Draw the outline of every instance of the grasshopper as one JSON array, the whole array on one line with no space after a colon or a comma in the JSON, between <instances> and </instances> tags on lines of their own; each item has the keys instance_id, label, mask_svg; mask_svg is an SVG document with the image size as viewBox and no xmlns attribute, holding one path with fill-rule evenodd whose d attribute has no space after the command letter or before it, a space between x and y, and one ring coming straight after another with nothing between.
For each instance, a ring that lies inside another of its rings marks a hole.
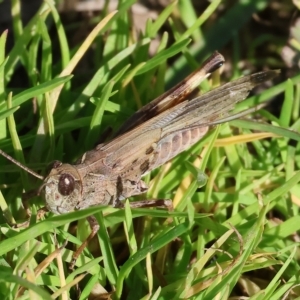
<instances>
[{"instance_id":1,"label":"grasshopper","mask_svg":"<svg viewBox=\"0 0 300 300\"><path fill-rule=\"evenodd\" d=\"M114 207L123 207L123 199L146 192L148 188L142 177L156 168L162 165L200 140L207 132L211 126L239 117L239 115L228 115L233 108L235 104L245 99L253 87L273 78L278 74L279 70L264 71L243 77L223 85L195 98L188 99L188 97L197 86L214 71L221 67L224 63L224 57L216 51L212 56L207 59L200 68L174 87L137 111L120 129L111 141L97 145L94 149L83 154L74 165L63 163L59 161L54 162L50 171L45 178L38 174L18 164L32 174L44 181L36 193L43 195L47 210L56 214L62 214L97 205L110 205ZM172 200L157 199L151 200L131 202L131 207L145 207L149 206L172 207ZM94 217L88 217L92 231L89 237L74 254L71 268L90 239L97 233L99 226ZM0 150L0 153L15 162L16 161Z\"/></svg>"}]
</instances>

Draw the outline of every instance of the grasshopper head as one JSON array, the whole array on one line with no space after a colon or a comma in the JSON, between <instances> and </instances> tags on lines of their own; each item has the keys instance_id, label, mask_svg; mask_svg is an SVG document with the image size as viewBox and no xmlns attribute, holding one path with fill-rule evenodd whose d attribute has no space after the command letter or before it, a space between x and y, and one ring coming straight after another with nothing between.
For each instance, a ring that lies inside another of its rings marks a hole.
<instances>
[{"instance_id":1,"label":"grasshopper head","mask_svg":"<svg viewBox=\"0 0 300 300\"><path fill-rule=\"evenodd\" d=\"M44 183L41 188L43 192L45 199L47 209L52 212L56 214L62 214L73 211L75 210L77 205L81 199L81 193L82 189L81 180L79 175L75 167L71 165L62 163L56 160L53 164L48 176L45 178Z\"/></svg>"}]
</instances>

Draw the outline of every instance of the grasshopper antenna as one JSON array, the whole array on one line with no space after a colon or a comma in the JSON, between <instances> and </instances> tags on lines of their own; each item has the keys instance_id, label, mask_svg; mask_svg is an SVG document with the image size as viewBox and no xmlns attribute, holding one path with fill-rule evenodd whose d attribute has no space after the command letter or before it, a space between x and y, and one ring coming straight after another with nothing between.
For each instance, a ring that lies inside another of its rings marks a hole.
<instances>
[{"instance_id":1,"label":"grasshopper antenna","mask_svg":"<svg viewBox=\"0 0 300 300\"><path fill-rule=\"evenodd\" d=\"M44 180L44 177L35 172L29 168L25 166L6 153L0 149L0 154L13 163L19 167L32 175L41 180Z\"/></svg>"}]
</instances>

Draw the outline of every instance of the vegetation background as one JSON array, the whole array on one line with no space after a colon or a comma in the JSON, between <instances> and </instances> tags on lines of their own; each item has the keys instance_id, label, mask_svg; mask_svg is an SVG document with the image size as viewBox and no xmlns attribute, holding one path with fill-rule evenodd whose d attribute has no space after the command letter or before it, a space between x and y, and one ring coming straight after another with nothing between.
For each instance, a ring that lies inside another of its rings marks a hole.
<instances>
[{"instance_id":1,"label":"vegetation background","mask_svg":"<svg viewBox=\"0 0 300 300\"><path fill-rule=\"evenodd\" d=\"M281 69L281 75L273 81L257 88L252 96L240 105L240 109L273 99L269 106L246 120L237 120L216 127L199 143L147 177L150 187L147 198L172 198L175 212L153 209L118 210L108 207L96 207L59 216L48 215L42 220L36 220L36 212L44 203L39 196L27 203L32 214L28 228L16 228L11 225L27 220L27 214L21 199L22 192L38 187L42 183L3 158L0 159L0 206L3 213L0 217L0 296L4 299L159 299L299 299L299 230L300 226L299 119L299 56L300 44L299 1L230 0L222 1L160 0L138 1L134 0L106 1L28 1L13 0L0 2L0 148L35 171L45 175L47 164L55 159L70 163L106 136L108 127L114 131L135 111L184 78L216 49L227 59L221 76L217 75L200 85L203 91L246 74L268 69ZM95 215L100 225L98 236L91 242L77 261L75 271L69 271L68 266L74 250L90 232L85 217Z\"/></svg>"}]
</instances>

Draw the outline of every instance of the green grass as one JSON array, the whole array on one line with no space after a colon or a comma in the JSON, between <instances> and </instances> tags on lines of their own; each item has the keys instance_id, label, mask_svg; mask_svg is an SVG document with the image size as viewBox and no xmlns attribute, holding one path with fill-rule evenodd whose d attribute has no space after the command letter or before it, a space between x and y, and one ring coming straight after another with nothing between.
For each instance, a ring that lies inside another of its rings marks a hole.
<instances>
[{"instance_id":1,"label":"green grass","mask_svg":"<svg viewBox=\"0 0 300 300\"><path fill-rule=\"evenodd\" d=\"M175 208L174 212L157 209L130 209L128 204L121 210L101 206L57 216L47 214L43 220L36 220L36 212L44 203L38 196L28 203L32 215L29 228L12 228L10 224L23 222L27 217L21 201L22 192L38 187L41 183L3 158L0 159L0 206L3 213L0 217L1 230L0 251L0 294L3 299L52 299L58 297L75 300L77 282L81 291L80 299L87 299L96 285L116 299L226 299L232 296L248 296L254 299L295 299L300 295L298 232L300 228L299 205L300 190L299 155L299 92L300 76L299 75L265 89L262 93L249 98L238 106L242 109L268 100L284 92L284 101L279 115L275 116L266 109L259 111L265 121L237 120L215 127L198 143L146 178L152 184L147 198L172 198ZM81 44L70 47L68 43L68 28L62 24L58 13L49 0L25 27L20 21L19 0L13 0L13 31L17 39L9 53L4 53L8 32L0 33L0 148L33 170L45 172L48 163L55 159L71 162L95 145L110 125L115 130L139 107L149 102L190 72L214 50L221 50L229 43L233 44L231 75L236 78L243 75L239 66L242 55L243 38L237 34L237 23L242 29L253 14L267 6L268 1L239 1L224 10L217 22L210 21L221 7L220 1L211 1L206 12L198 16L189 0L182 0L169 5L154 21L148 21L145 32L135 39L132 34L132 20L126 13L135 0L122 0L117 12L111 13L103 12L91 21L89 34ZM77 261L75 272L68 271L73 252L89 234L89 227L84 218L94 214L100 225L98 237L89 244ZM277 68L283 63L265 60L254 55L264 39L263 34L248 44L246 59L259 69L266 67ZM13 76L18 75L22 67L26 73L22 86L13 86ZM151 40L160 35L159 46L153 57L148 55ZM83 61L90 64L87 72L82 71L79 64ZM55 37L50 36L49 23L56 30ZM211 80L203 84L204 89L211 88ZM170 30L163 32L161 27L166 24ZM79 220L76 228L69 223ZM283 45L278 42L276 52ZM86 54L92 48L98 51Z\"/></svg>"}]
</instances>

